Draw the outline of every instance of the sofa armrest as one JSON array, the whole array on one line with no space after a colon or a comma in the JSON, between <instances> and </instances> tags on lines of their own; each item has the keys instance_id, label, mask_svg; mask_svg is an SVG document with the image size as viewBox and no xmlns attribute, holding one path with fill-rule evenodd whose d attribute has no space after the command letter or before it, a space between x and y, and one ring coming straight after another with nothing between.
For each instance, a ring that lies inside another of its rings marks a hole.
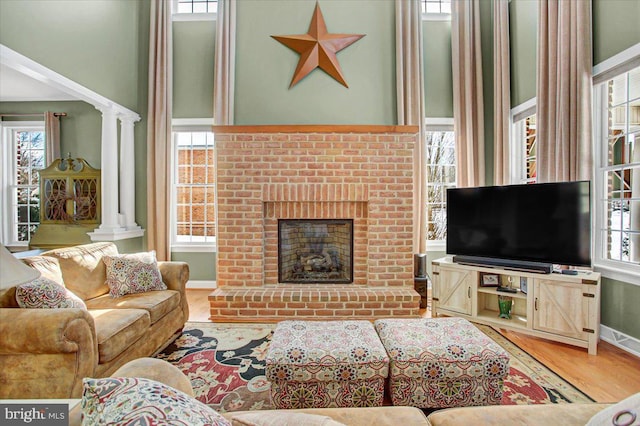
<instances>
[{"instance_id":1,"label":"sofa armrest","mask_svg":"<svg viewBox=\"0 0 640 426\"><path fill-rule=\"evenodd\" d=\"M185 323L189 317L189 312L188 303L186 295L186 284L189 279L189 268L188 263L176 261L159 261L158 265L162 278L168 289L178 291L181 296L181 304L183 312L183 316Z\"/></svg>"},{"instance_id":2,"label":"sofa armrest","mask_svg":"<svg viewBox=\"0 0 640 426\"><path fill-rule=\"evenodd\" d=\"M184 293L189 276L189 267L186 262L168 261L159 261L158 265L163 281L167 285L168 289L180 291L180 292Z\"/></svg>"},{"instance_id":3,"label":"sofa armrest","mask_svg":"<svg viewBox=\"0 0 640 426\"><path fill-rule=\"evenodd\" d=\"M93 319L85 309L38 309L0 308L0 391L0 398L34 399L47 398L59 399L76 398L82 394L82 378L93 376L98 362L98 348L95 328Z\"/></svg>"},{"instance_id":4,"label":"sofa armrest","mask_svg":"<svg viewBox=\"0 0 640 426\"><path fill-rule=\"evenodd\" d=\"M44 354L69 353L78 351L80 346L93 348L97 354L97 343L94 320L86 310L78 308L60 309L40 309L0 308L0 354Z\"/></svg>"}]
</instances>

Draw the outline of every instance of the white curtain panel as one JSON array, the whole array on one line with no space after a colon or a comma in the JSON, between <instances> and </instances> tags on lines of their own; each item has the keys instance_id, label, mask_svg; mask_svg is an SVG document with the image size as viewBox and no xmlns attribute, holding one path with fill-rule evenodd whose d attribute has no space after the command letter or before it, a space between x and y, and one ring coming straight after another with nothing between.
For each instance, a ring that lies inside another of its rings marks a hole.
<instances>
[{"instance_id":1,"label":"white curtain panel","mask_svg":"<svg viewBox=\"0 0 640 426\"><path fill-rule=\"evenodd\" d=\"M147 146L147 240L149 250L155 250L157 259L161 261L170 260L170 210L171 144L172 94L172 32L170 2L162 0L151 0L151 7L149 51L149 72Z\"/></svg>"},{"instance_id":2,"label":"white curtain panel","mask_svg":"<svg viewBox=\"0 0 640 426\"><path fill-rule=\"evenodd\" d=\"M60 118L52 112L48 111L44 113L45 125L45 137L46 145L45 149L46 161L46 166L50 165L55 159L61 158L60 147Z\"/></svg>"},{"instance_id":3,"label":"white curtain panel","mask_svg":"<svg viewBox=\"0 0 640 426\"><path fill-rule=\"evenodd\" d=\"M501 185L510 184L510 173L511 157L509 136L511 103L510 102L510 61L509 38L509 0L493 0L493 20L494 24L493 31L494 38L493 43L494 85L494 184Z\"/></svg>"},{"instance_id":4,"label":"white curtain panel","mask_svg":"<svg viewBox=\"0 0 640 426\"><path fill-rule=\"evenodd\" d=\"M216 35L215 68L214 95L214 123L218 125L232 125L234 122L235 48L236 18L236 0L219 0L218 5Z\"/></svg>"},{"instance_id":5,"label":"white curtain panel","mask_svg":"<svg viewBox=\"0 0 640 426\"><path fill-rule=\"evenodd\" d=\"M458 187L483 186L485 181L484 128L483 93L480 22L480 11L479 0L457 0L452 2L452 48L454 127L456 138L456 183Z\"/></svg>"},{"instance_id":6,"label":"white curtain panel","mask_svg":"<svg viewBox=\"0 0 640 426\"><path fill-rule=\"evenodd\" d=\"M538 182L590 180L592 176L593 159L592 148L592 38L591 1L539 0L537 103L537 142Z\"/></svg>"},{"instance_id":7,"label":"white curtain panel","mask_svg":"<svg viewBox=\"0 0 640 426\"><path fill-rule=\"evenodd\" d=\"M419 135L414 151L414 253L426 253L427 214L426 210L427 184L424 124L425 113L424 102L424 93L422 33L422 18L419 0L396 0L396 51L397 113L399 125L414 125L419 127Z\"/></svg>"}]
</instances>

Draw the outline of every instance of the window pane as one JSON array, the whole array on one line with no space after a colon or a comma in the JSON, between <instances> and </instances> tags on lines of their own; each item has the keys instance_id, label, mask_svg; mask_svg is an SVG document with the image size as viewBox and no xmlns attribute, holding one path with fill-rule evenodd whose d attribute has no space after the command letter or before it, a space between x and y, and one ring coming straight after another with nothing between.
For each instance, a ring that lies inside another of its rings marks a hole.
<instances>
[{"instance_id":1,"label":"window pane","mask_svg":"<svg viewBox=\"0 0 640 426\"><path fill-rule=\"evenodd\" d=\"M621 104L625 102L627 98L627 74L623 74L611 80L609 84L609 102L611 106L616 106Z\"/></svg>"},{"instance_id":2,"label":"window pane","mask_svg":"<svg viewBox=\"0 0 640 426\"><path fill-rule=\"evenodd\" d=\"M177 13L217 13L217 0L178 0Z\"/></svg>"},{"instance_id":3,"label":"window pane","mask_svg":"<svg viewBox=\"0 0 640 426\"><path fill-rule=\"evenodd\" d=\"M427 131L425 135L426 144L427 170L427 234L428 240L442 240L446 238L446 189L455 186L455 139L453 131Z\"/></svg>"},{"instance_id":4,"label":"window pane","mask_svg":"<svg viewBox=\"0 0 640 426\"><path fill-rule=\"evenodd\" d=\"M629 72L629 99L632 100L640 98L640 68L637 68Z\"/></svg>"},{"instance_id":5,"label":"window pane","mask_svg":"<svg viewBox=\"0 0 640 426\"><path fill-rule=\"evenodd\" d=\"M173 241L184 242L203 242L212 241L211 237L215 236L215 184L215 163L213 134L206 132L181 132L175 134L174 140L177 144L176 154L175 177L177 183L175 187L176 213L176 223L175 228L177 233Z\"/></svg>"},{"instance_id":6,"label":"window pane","mask_svg":"<svg viewBox=\"0 0 640 426\"><path fill-rule=\"evenodd\" d=\"M603 109L603 113L607 114L608 128L608 138L601 143L606 143L606 166L618 166L613 170L604 170L605 192L607 200L604 208L597 213L605 215L603 222L605 224L603 245L606 258L636 265L640 264L640 164L640 148L636 145L640 134L640 67L606 82L606 104Z\"/></svg>"}]
</instances>

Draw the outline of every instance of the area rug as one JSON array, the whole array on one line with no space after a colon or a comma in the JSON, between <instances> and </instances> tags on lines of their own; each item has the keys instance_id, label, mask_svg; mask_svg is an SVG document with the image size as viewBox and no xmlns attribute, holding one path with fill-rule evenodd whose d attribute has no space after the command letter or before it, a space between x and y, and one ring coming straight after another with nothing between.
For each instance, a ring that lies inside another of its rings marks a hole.
<instances>
[{"instance_id":1,"label":"area rug","mask_svg":"<svg viewBox=\"0 0 640 426\"><path fill-rule=\"evenodd\" d=\"M270 383L265 379L265 356L276 324L228 324L197 322L189 322L176 340L156 356L177 366L190 379L197 399L220 412L247 410L272 409L269 392ZM509 352L511 357L509 374L506 380L502 405L593 402L588 396L560 377L492 328L484 325L476 326Z\"/></svg>"}]
</instances>

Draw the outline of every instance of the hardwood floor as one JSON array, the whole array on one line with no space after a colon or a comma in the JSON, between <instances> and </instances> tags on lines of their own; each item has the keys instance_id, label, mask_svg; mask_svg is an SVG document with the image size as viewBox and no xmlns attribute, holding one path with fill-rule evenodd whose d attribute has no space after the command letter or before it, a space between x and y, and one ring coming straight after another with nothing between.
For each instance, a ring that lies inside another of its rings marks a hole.
<instances>
[{"instance_id":1,"label":"hardwood floor","mask_svg":"<svg viewBox=\"0 0 640 426\"><path fill-rule=\"evenodd\" d=\"M510 331L500 330L506 337L565 379L584 392L597 402L617 402L635 393L640 392L640 359L612 345L602 341L598 344L598 356L588 356L586 349L571 346ZM212 290L187 290L187 297L190 309L190 321L209 321L209 307L207 297ZM422 316L431 317L429 310L422 310Z\"/></svg>"}]
</instances>

